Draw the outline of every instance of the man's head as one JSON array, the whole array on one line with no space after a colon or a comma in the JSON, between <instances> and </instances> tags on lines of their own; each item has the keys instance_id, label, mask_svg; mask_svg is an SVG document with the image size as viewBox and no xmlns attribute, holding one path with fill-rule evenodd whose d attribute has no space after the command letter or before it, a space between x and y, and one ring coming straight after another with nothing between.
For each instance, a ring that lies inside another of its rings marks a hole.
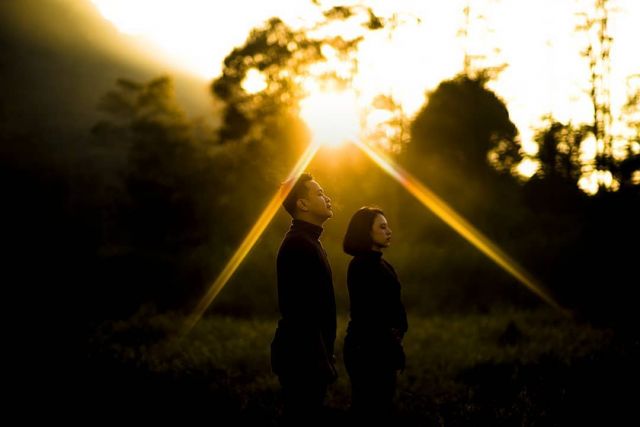
<instances>
[{"instance_id":1,"label":"man's head","mask_svg":"<svg viewBox=\"0 0 640 427\"><path fill-rule=\"evenodd\" d=\"M295 219L303 220L318 225L320 225L333 216L333 212L331 208L331 200L324 192L320 185L315 181L311 175L307 173L303 173L298 179L283 203L285 210Z\"/></svg>"}]
</instances>

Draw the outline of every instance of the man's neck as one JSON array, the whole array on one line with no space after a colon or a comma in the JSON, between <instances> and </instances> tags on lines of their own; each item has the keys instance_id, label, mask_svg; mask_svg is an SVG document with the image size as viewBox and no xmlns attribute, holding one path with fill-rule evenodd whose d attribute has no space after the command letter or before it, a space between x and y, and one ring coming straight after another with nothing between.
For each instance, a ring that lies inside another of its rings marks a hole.
<instances>
[{"instance_id":1,"label":"man's neck","mask_svg":"<svg viewBox=\"0 0 640 427\"><path fill-rule=\"evenodd\" d=\"M309 215L302 214L297 216L293 219L301 220L320 227L323 227L324 222L326 222L326 219L318 219L317 217Z\"/></svg>"}]
</instances>

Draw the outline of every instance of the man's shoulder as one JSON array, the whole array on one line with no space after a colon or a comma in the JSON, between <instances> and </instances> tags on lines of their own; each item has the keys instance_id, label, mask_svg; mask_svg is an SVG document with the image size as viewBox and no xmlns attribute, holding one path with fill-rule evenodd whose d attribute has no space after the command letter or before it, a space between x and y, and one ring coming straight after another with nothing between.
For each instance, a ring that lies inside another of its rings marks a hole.
<instances>
[{"instance_id":1,"label":"man's shoulder","mask_svg":"<svg viewBox=\"0 0 640 427\"><path fill-rule=\"evenodd\" d=\"M312 237L308 234L303 232L297 231L288 231L285 235L283 241L283 245L285 242L289 243L293 243L293 244L297 243L306 244L312 246L318 241Z\"/></svg>"},{"instance_id":2,"label":"man's shoulder","mask_svg":"<svg viewBox=\"0 0 640 427\"><path fill-rule=\"evenodd\" d=\"M298 233L287 233L284 238L280 246L279 252L296 251L306 251L314 250L316 246L312 240L308 237L302 234Z\"/></svg>"}]
</instances>

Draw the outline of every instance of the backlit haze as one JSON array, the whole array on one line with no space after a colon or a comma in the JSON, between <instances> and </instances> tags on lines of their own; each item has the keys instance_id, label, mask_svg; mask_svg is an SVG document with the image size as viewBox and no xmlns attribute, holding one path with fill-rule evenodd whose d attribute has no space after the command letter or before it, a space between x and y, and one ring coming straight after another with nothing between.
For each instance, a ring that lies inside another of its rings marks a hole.
<instances>
[{"instance_id":1,"label":"backlit haze","mask_svg":"<svg viewBox=\"0 0 640 427\"><path fill-rule=\"evenodd\" d=\"M464 8L469 1L399 0L362 2L382 18L395 16L396 28L366 33L358 53L358 70L353 81L352 93L363 111L380 94L391 96L409 117L416 113L425 100L425 93L462 71L466 51L473 67L508 65L489 85L506 103L512 119L518 128L525 151L533 155L538 147L532 140L533 129L540 126L542 117L550 114L557 120L576 123L593 121L593 110L586 91L589 85L588 61L579 54L587 46L586 34L575 31L582 19L577 12L593 6L592 0L540 1L516 0L506 1L490 0L470 2L469 23L465 28ZM234 47L242 44L252 28L259 26L269 17L278 16L293 28L308 28L321 19L321 9L310 1L293 0L263 1L240 0L223 3L199 0L91 0L105 18L113 23L121 32L147 41L161 58L206 80L211 80L220 73L222 60ZM610 88L614 135L625 131L616 121L633 80L630 76L640 74L640 55L629 53L637 51L633 41L640 40L640 2L629 0L612 1L608 31L612 37ZM259 91L264 83L256 69L251 71L243 85L249 91ZM340 33L347 38L364 32L358 22L341 23ZM518 170L525 175L533 174L537 165L531 161L524 161ZM583 145L583 157L589 158L595 155L595 141ZM324 11L334 5L351 5L355 2L320 2ZM324 120L332 124L335 114L328 114ZM375 125L375 119L364 120L365 125ZM460 37L464 28L468 29L468 38ZM317 109L326 100L314 101ZM315 110L314 117L322 117L321 111Z\"/></svg>"}]
</instances>

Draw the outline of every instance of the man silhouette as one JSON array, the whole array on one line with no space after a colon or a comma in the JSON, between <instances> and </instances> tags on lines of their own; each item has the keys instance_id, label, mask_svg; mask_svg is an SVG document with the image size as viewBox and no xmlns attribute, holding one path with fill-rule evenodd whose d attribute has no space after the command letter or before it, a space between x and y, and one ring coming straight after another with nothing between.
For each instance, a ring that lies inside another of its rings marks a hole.
<instances>
[{"instance_id":1,"label":"man silhouette","mask_svg":"<svg viewBox=\"0 0 640 427\"><path fill-rule=\"evenodd\" d=\"M330 199L311 175L305 173L299 177L282 205L292 217L292 223L280 247L277 258L277 280L279 308L281 315L271 346L272 370L278 375L282 390L284 424L291 425L320 424L324 399L328 385L336 380L334 349L336 333L336 308L331 269L324 249L319 240L324 222L333 216Z\"/></svg>"}]
</instances>

